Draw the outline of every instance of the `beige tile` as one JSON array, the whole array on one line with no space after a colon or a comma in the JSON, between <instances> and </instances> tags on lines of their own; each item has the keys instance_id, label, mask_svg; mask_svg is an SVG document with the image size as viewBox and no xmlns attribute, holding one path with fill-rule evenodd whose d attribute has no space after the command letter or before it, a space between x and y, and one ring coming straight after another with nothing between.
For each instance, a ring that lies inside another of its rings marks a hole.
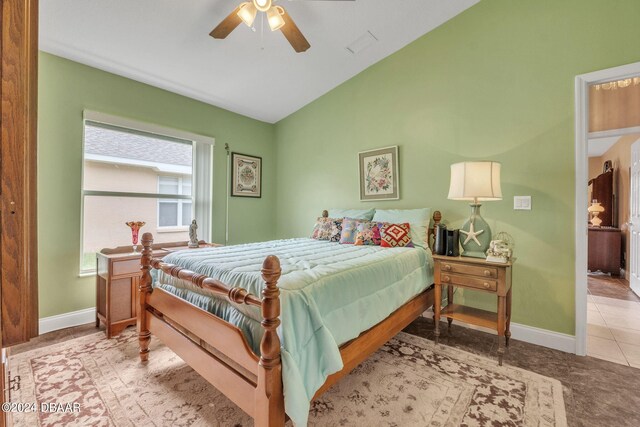
<instances>
[{"instance_id":1,"label":"beige tile","mask_svg":"<svg viewBox=\"0 0 640 427\"><path fill-rule=\"evenodd\" d=\"M598 311L598 308L596 304L591 302L588 302L587 305L587 310L592 311Z\"/></svg>"},{"instance_id":2,"label":"beige tile","mask_svg":"<svg viewBox=\"0 0 640 427\"><path fill-rule=\"evenodd\" d=\"M599 296L592 296L592 301L598 305L598 306L603 305L613 306L618 307L622 307L637 308L640 304L639 302L633 301L623 300L605 297Z\"/></svg>"},{"instance_id":3,"label":"beige tile","mask_svg":"<svg viewBox=\"0 0 640 427\"><path fill-rule=\"evenodd\" d=\"M601 312L588 311L587 314L587 323L590 324L598 325L603 326L607 326L604 319L600 313Z\"/></svg>"},{"instance_id":4,"label":"beige tile","mask_svg":"<svg viewBox=\"0 0 640 427\"><path fill-rule=\"evenodd\" d=\"M640 318L634 315L617 315L605 313L601 314L601 316L604 320L606 325L610 328L618 328L638 330L640 331Z\"/></svg>"},{"instance_id":5,"label":"beige tile","mask_svg":"<svg viewBox=\"0 0 640 427\"><path fill-rule=\"evenodd\" d=\"M626 359L629 363L633 362L636 365L640 365L640 345L636 345L625 343L618 343L621 350Z\"/></svg>"},{"instance_id":6,"label":"beige tile","mask_svg":"<svg viewBox=\"0 0 640 427\"><path fill-rule=\"evenodd\" d=\"M628 365L626 358L618 345L615 341L598 337L588 336L587 339L587 355L601 359L625 365Z\"/></svg>"},{"instance_id":7,"label":"beige tile","mask_svg":"<svg viewBox=\"0 0 640 427\"><path fill-rule=\"evenodd\" d=\"M587 335L597 337L603 338L611 340L614 340L614 336L608 327L594 324L587 324Z\"/></svg>"},{"instance_id":8,"label":"beige tile","mask_svg":"<svg viewBox=\"0 0 640 427\"><path fill-rule=\"evenodd\" d=\"M640 331L638 330L629 329L621 328L616 328L614 327L609 329L613 336L615 340L619 343L625 343L629 344L640 345Z\"/></svg>"},{"instance_id":9,"label":"beige tile","mask_svg":"<svg viewBox=\"0 0 640 427\"><path fill-rule=\"evenodd\" d=\"M640 319L640 304L636 304L635 306L615 306L606 304L596 303L595 305L600 312L609 314L629 316L634 316Z\"/></svg>"}]
</instances>

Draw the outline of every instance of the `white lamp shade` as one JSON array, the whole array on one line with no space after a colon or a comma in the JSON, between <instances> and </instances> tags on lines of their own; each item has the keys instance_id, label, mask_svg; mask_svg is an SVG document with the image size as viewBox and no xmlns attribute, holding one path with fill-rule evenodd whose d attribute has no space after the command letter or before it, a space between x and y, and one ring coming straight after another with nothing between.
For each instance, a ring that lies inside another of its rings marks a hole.
<instances>
[{"instance_id":1,"label":"white lamp shade","mask_svg":"<svg viewBox=\"0 0 640 427\"><path fill-rule=\"evenodd\" d=\"M251 27L256 18L256 14L259 12L255 5L251 2L245 2L240 5L240 10L238 10L238 15L247 26L247 27Z\"/></svg>"},{"instance_id":2,"label":"white lamp shade","mask_svg":"<svg viewBox=\"0 0 640 427\"><path fill-rule=\"evenodd\" d=\"M502 195L500 178L501 164L497 162L490 161L459 162L451 165L451 171L450 186L448 198L454 200L493 201L498 200L502 200Z\"/></svg>"},{"instance_id":3,"label":"white lamp shade","mask_svg":"<svg viewBox=\"0 0 640 427\"><path fill-rule=\"evenodd\" d=\"M273 6L267 11L267 15L268 23L270 27L271 31L275 31L279 29L284 26L285 22L282 16L284 13L284 9L279 6Z\"/></svg>"}]
</instances>

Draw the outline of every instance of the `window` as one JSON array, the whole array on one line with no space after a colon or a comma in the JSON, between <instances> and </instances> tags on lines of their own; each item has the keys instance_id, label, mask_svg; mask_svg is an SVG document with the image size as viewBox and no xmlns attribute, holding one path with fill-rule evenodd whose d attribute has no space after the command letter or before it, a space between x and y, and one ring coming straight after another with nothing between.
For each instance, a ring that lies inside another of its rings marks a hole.
<instances>
[{"instance_id":1,"label":"window","mask_svg":"<svg viewBox=\"0 0 640 427\"><path fill-rule=\"evenodd\" d=\"M162 228L171 227L188 227L192 219L192 201L181 199L162 199L158 201L158 226ZM159 176L158 181L159 193L169 194L186 195L191 196L192 183L190 177L174 176Z\"/></svg>"},{"instance_id":2,"label":"window","mask_svg":"<svg viewBox=\"0 0 640 427\"><path fill-rule=\"evenodd\" d=\"M210 241L211 207L211 192L213 139L184 132L87 111L84 120L83 178L82 191L82 236L80 269L81 273L95 272L95 253L103 248L131 245L131 233L125 222L130 221L142 221L146 223L140 233L152 232L156 243L188 240L188 226L194 218L198 221L198 237Z\"/></svg>"}]
</instances>

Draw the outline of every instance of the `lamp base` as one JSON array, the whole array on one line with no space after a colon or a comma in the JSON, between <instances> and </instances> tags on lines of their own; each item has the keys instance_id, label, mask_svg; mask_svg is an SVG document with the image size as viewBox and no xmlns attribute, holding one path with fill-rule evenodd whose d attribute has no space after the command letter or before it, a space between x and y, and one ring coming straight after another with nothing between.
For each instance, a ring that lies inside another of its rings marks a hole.
<instances>
[{"instance_id":1,"label":"lamp base","mask_svg":"<svg viewBox=\"0 0 640 427\"><path fill-rule=\"evenodd\" d=\"M476 251L468 251L466 250L460 255L466 257L471 257L483 259L486 259L486 253L480 251L474 252Z\"/></svg>"},{"instance_id":2,"label":"lamp base","mask_svg":"<svg viewBox=\"0 0 640 427\"><path fill-rule=\"evenodd\" d=\"M481 204L470 204L471 210L471 215L460 230L460 243L463 249L462 256L480 258L486 258L486 253L489 248L492 234L488 223L484 220L480 214L480 208Z\"/></svg>"}]
</instances>

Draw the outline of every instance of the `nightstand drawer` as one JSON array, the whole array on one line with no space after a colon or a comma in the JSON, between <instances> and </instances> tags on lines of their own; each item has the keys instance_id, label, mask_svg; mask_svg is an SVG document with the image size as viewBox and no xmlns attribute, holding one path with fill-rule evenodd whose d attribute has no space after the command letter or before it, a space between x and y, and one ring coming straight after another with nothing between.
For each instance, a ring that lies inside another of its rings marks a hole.
<instances>
[{"instance_id":1,"label":"nightstand drawer","mask_svg":"<svg viewBox=\"0 0 640 427\"><path fill-rule=\"evenodd\" d=\"M442 284L447 285L451 284L457 286L479 289L494 292L496 292L497 288L497 281L488 279L485 279L462 275L454 274L450 274L442 271L440 275Z\"/></svg>"},{"instance_id":2,"label":"nightstand drawer","mask_svg":"<svg viewBox=\"0 0 640 427\"><path fill-rule=\"evenodd\" d=\"M454 263L448 262L441 262L441 273L456 273L483 277L496 279L498 276L498 269L493 267L481 266L476 266L465 264Z\"/></svg>"},{"instance_id":3,"label":"nightstand drawer","mask_svg":"<svg viewBox=\"0 0 640 427\"><path fill-rule=\"evenodd\" d=\"M125 260L113 262L112 267L112 276L129 275L140 275L140 257L135 259Z\"/></svg>"}]
</instances>

